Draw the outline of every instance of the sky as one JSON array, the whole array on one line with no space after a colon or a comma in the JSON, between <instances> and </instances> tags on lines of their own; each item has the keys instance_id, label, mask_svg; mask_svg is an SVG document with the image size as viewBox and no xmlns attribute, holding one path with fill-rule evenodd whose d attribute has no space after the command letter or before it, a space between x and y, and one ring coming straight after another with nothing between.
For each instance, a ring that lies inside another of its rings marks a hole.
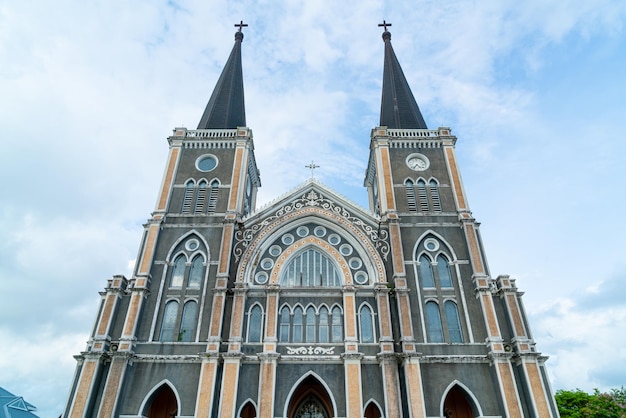
<instances>
[{"instance_id":1,"label":"sky","mask_svg":"<svg viewBox=\"0 0 626 418\"><path fill-rule=\"evenodd\" d=\"M40 417L57 417L63 410L75 368L73 356L84 350L106 279L120 273L130 277L145 222L154 208L168 150L166 139L177 126L195 129L234 42L234 23L244 20L243 63L247 124L254 131L255 151L262 182L258 207L307 180L311 172L304 166L314 159L317 179L361 206L368 206L363 184L371 128L378 126L383 62L382 21L391 22L392 44L429 128L448 126L458 138L456 151L472 213L479 222L492 277L506 273L517 279L539 351L546 355L553 389L606 390L626 384L626 224L623 220L626 145L622 123L626 121L626 2L615 0L483 0L341 1L321 0L201 1L112 0L0 1L0 340L5 348L0 360L0 385L38 407Z\"/></svg>"}]
</instances>

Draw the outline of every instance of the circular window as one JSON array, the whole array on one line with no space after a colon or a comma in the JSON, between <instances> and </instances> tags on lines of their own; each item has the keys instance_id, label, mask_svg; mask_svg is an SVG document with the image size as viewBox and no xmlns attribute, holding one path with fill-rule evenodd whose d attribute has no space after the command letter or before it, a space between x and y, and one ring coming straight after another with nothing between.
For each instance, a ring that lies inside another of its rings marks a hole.
<instances>
[{"instance_id":1,"label":"circular window","mask_svg":"<svg viewBox=\"0 0 626 418\"><path fill-rule=\"evenodd\" d=\"M315 236L320 237L324 237L326 234L326 228L322 226L317 226L314 230L314 232Z\"/></svg>"},{"instance_id":2,"label":"circular window","mask_svg":"<svg viewBox=\"0 0 626 418\"><path fill-rule=\"evenodd\" d=\"M200 157L199 157L196 162L196 166L198 170L205 172L211 171L211 170L215 169L218 163L218 161L216 157L212 155L205 155Z\"/></svg>"},{"instance_id":3,"label":"circular window","mask_svg":"<svg viewBox=\"0 0 626 418\"><path fill-rule=\"evenodd\" d=\"M263 284L267 283L269 277L267 273L265 272L257 272L255 276L255 282L258 284Z\"/></svg>"},{"instance_id":4,"label":"circular window","mask_svg":"<svg viewBox=\"0 0 626 418\"><path fill-rule=\"evenodd\" d=\"M333 245L335 245L339 244L341 240L339 236L336 234L330 234L328 238L328 242Z\"/></svg>"},{"instance_id":5,"label":"circular window","mask_svg":"<svg viewBox=\"0 0 626 418\"><path fill-rule=\"evenodd\" d=\"M406 159L406 165L411 169L415 171L423 171L428 169L430 163L427 157L421 154L410 154Z\"/></svg>"},{"instance_id":6,"label":"circular window","mask_svg":"<svg viewBox=\"0 0 626 418\"><path fill-rule=\"evenodd\" d=\"M273 256L277 256L281 254L282 250L282 248L281 247L277 245L274 245L269 248L269 254Z\"/></svg>"},{"instance_id":7,"label":"circular window","mask_svg":"<svg viewBox=\"0 0 626 418\"><path fill-rule=\"evenodd\" d=\"M425 241L424 245L427 250L433 252L431 251L435 251L439 249L439 245L438 241L432 238L430 238Z\"/></svg>"},{"instance_id":8,"label":"circular window","mask_svg":"<svg viewBox=\"0 0 626 418\"><path fill-rule=\"evenodd\" d=\"M199 248L199 244L198 240L194 239L193 239L186 241L185 248L189 251L194 251Z\"/></svg>"},{"instance_id":9,"label":"circular window","mask_svg":"<svg viewBox=\"0 0 626 418\"><path fill-rule=\"evenodd\" d=\"M298 236L302 237L306 237L309 233L309 228L305 226L301 226L297 228L296 232Z\"/></svg>"},{"instance_id":10,"label":"circular window","mask_svg":"<svg viewBox=\"0 0 626 418\"><path fill-rule=\"evenodd\" d=\"M362 271L358 271L354 276L354 279L356 283L362 285L367 283L368 281L368 277L366 273Z\"/></svg>"},{"instance_id":11,"label":"circular window","mask_svg":"<svg viewBox=\"0 0 626 418\"><path fill-rule=\"evenodd\" d=\"M344 244L340 246L339 250L342 255L347 256L351 255L353 251L353 249L351 245L348 244Z\"/></svg>"},{"instance_id":12,"label":"circular window","mask_svg":"<svg viewBox=\"0 0 626 418\"><path fill-rule=\"evenodd\" d=\"M283 244L288 245L292 244L294 242L294 238L293 235L289 234L286 234L282 236L281 240Z\"/></svg>"},{"instance_id":13,"label":"circular window","mask_svg":"<svg viewBox=\"0 0 626 418\"><path fill-rule=\"evenodd\" d=\"M355 270L361 268L362 264L362 260L356 257L354 257L349 260L349 262L350 268L355 269Z\"/></svg>"},{"instance_id":14,"label":"circular window","mask_svg":"<svg viewBox=\"0 0 626 418\"><path fill-rule=\"evenodd\" d=\"M274 261L272 259L268 258L264 258L261 262L261 267L266 270L270 270L273 266L274 265Z\"/></svg>"}]
</instances>

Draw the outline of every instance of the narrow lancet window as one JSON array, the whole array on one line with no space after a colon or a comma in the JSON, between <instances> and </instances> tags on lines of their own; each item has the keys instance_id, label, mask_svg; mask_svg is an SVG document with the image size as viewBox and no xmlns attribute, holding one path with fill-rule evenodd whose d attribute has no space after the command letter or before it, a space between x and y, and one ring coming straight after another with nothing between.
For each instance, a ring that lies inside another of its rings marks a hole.
<instances>
[{"instance_id":1,"label":"narrow lancet window","mask_svg":"<svg viewBox=\"0 0 626 418\"><path fill-rule=\"evenodd\" d=\"M419 259L419 277L423 288L430 288L435 287L434 277L430 258L425 255L421 255Z\"/></svg>"},{"instance_id":2,"label":"narrow lancet window","mask_svg":"<svg viewBox=\"0 0 626 418\"><path fill-rule=\"evenodd\" d=\"M405 182L405 187L407 198L407 204L409 211L413 212L417 211L416 195L415 194L414 184L412 180L408 179Z\"/></svg>"},{"instance_id":3,"label":"narrow lancet window","mask_svg":"<svg viewBox=\"0 0 626 418\"><path fill-rule=\"evenodd\" d=\"M188 281L188 288L199 288L201 284L202 279L204 270L203 261L203 256L197 255L193 260L191 266Z\"/></svg>"},{"instance_id":4,"label":"narrow lancet window","mask_svg":"<svg viewBox=\"0 0 626 418\"><path fill-rule=\"evenodd\" d=\"M176 325L176 319L178 311L178 302L174 301L170 301L165 305L162 322L160 335L159 337L160 341L174 341L174 336Z\"/></svg>"},{"instance_id":5,"label":"narrow lancet window","mask_svg":"<svg viewBox=\"0 0 626 418\"><path fill-rule=\"evenodd\" d=\"M198 307L197 302L193 301L189 301L184 304L183 311L181 322L180 330L177 337L177 341L189 342L195 340L195 329L197 320L198 312Z\"/></svg>"},{"instance_id":6,"label":"narrow lancet window","mask_svg":"<svg viewBox=\"0 0 626 418\"><path fill-rule=\"evenodd\" d=\"M448 259L442 255L438 255L437 258L437 271L439 278L440 286L443 288L449 288L453 287L453 284L450 271Z\"/></svg>"},{"instance_id":7,"label":"narrow lancet window","mask_svg":"<svg viewBox=\"0 0 626 418\"><path fill-rule=\"evenodd\" d=\"M178 288L182 287L183 282L185 273L186 263L186 258L184 255L180 255L175 259L172 271L170 282L170 288Z\"/></svg>"},{"instance_id":8,"label":"narrow lancet window","mask_svg":"<svg viewBox=\"0 0 626 418\"><path fill-rule=\"evenodd\" d=\"M249 316L248 333L248 342L260 342L261 340L263 324L262 320L263 315L262 308L258 305L254 305L250 310Z\"/></svg>"},{"instance_id":9,"label":"narrow lancet window","mask_svg":"<svg viewBox=\"0 0 626 418\"><path fill-rule=\"evenodd\" d=\"M443 342L443 333L441 320L438 303L434 302L426 302L426 317L428 336L428 341L434 343L438 343Z\"/></svg>"},{"instance_id":10,"label":"narrow lancet window","mask_svg":"<svg viewBox=\"0 0 626 418\"><path fill-rule=\"evenodd\" d=\"M289 308L285 306L281 309L280 316L280 323L279 342L290 342L290 312Z\"/></svg>"},{"instance_id":11,"label":"narrow lancet window","mask_svg":"<svg viewBox=\"0 0 626 418\"><path fill-rule=\"evenodd\" d=\"M375 339L374 335L373 324L372 312L368 305L363 305L360 310L359 314L360 326L360 337L361 343L373 343Z\"/></svg>"},{"instance_id":12,"label":"narrow lancet window","mask_svg":"<svg viewBox=\"0 0 626 418\"><path fill-rule=\"evenodd\" d=\"M446 301L444 305L444 309L446 318L446 323L450 340L450 342L455 343L459 343L463 342L459 316L457 306L454 302L450 301Z\"/></svg>"},{"instance_id":13,"label":"narrow lancet window","mask_svg":"<svg viewBox=\"0 0 626 418\"><path fill-rule=\"evenodd\" d=\"M429 182L430 195L433 209L434 211L441 212L441 204L440 200L438 184L436 180L432 179Z\"/></svg>"}]
</instances>

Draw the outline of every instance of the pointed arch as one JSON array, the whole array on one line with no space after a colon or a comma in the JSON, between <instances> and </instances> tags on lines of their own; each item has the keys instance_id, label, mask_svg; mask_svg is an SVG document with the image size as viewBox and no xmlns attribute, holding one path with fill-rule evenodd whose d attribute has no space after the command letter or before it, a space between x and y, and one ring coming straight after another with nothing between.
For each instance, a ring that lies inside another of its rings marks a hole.
<instances>
[{"instance_id":1,"label":"pointed arch","mask_svg":"<svg viewBox=\"0 0 626 418\"><path fill-rule=\"evenodd\" d=\"M215 213L217 205L220 183L218 179L213 179L210 183L209 191L208 194L207 213Z\"/></svg>"},{"instance_id":2,"label":"pointed arch","mask_svg":"<svg viewBox=\"0 0 626 418\"><path fill-rule=\"evenodd\" d=\"M257 302L253 304L250 308L248 312L247 336L246 341L249 342L261 342L263 334L263 324L264 310L261 304Z\"/></svg>"},{"instance_id":3,"label":"pointed arch","mask_svg":"<svg viewBox=\"0 0 626 418\"><path fill-rule=\"evenodd\" d=\"M431 235L439 241L446 247L444 253L449 254L452 259L451 262L455 262L459 259L454 249L443 236L433 230L429 229L420 235L416 241L413 250L414 257L418 256L417 255L417 251L422 242L426 239Z\"/></svg>"},{"instance_id":4,"label":"pointed arch","mask_svg":"<svg viewBox=\"0 0 626 418\"><path fill-rule=\"evenodd\" d=\"M372 397L365 403L364 412L364 418L384 418L383 411L380 405Z\"/></svg>"},{"instance_id":5,"label":"pointed arch","mask_svg":"<svg viewBox=\"0 0 626 418\"><path fill-rule=\"evenodd\" d=\"M175 254L176 255L183 250L178 248L181 243L189 239L193 238L198 240L202 244L197 251L193 252L192 256L198 253L202 253L205 257L207 264L211 258L210 249L206 240L203 235L199 233L196 229L192 229L179 237L172 245L166 256L165 260L172 260ZM204 251L207 251L205 256Z\"/></svg>"},{"instance_id":6,"label":"pointed arch","mask_svg":"<svg viewBox=\"0 0 626 418\"><path fill-rule=\"evenodd\" d=\"M374 343L376 340L376 336L374 316L374 311L371 306L367 302L363 302L360 306L358 311L359 327L359 339L361 343Z\"/></svg>"},{"instance_id":7,"label":"pointed arch","mask_svg":"<svg viewBox=\"0 0 626 418\"><path fill-rule=\"evenodd\" d=\"M417 212L417 202L414 183L412 179L406 179L404 183L407 201L407 206L410 212Z\"/></svg>"},{"instance_id":8,"label":"pointed arch","mask_svg":"<svg viewBox=\"0 0 626 418\"><path fill-rule=\"evenodd\" d=\"M185 182L185 188L181 210L181 213L186 214L190 214L191 212L192 205L195 192L195 181L192 179L190 179Z\"/></svg>"},{"instance_id":9,"label":"pointed arch","mask_svg":"<svg viewBox=\"0 0 626 418\"><path fill-rule=\"evenodd\" d=\"M248 398L242 404L239 409L237 413L238 418L257 418L257 405L252 399Z\"/></svg>"},{"instance_id":10,"label":"pointed arch","mask_svg":"<svg viewBox=\"0 0 626 418\"><path fill-rule=\"evenodd\" d=\"M280 308L279 313L279 342L289 342L291 337L291 308L285 304Z\"/></svg>"},{"instance_id":11,"label":"pointed arch","mask_svg":"<svg viewBox=\"0 0 626 418\"><path fill-rule=\"evenodd\" d=\"M453 380L446 388L443 393L440 403L441 416L445 416L446 401L450 402L458 399L458 396L462 396L469 406L471 413L470 418L478 418L483 416L482 409L476 397L468 387L458 380ZM462 417L462 415L453 415Z\"/></svg>"},{"instance_id":12,"label":"pointed arch","mask_svg":"<svg viewBox=\"0 0 626 418\"><path fill-rule=\"evenodd\" d=\"M428 183L428 187L433 211L438 212L442 212L439 190L439 183L436 178L431 177Z\"/></svg>"},{"instance_id":13,"label":"pointed arch","mask_svg":"<svg viewBox=\"0 0 626 418\"><path fill-rule=\"evenodd\" d=\"M178 416L182 406L179 394L174 385L168 379L164 379L152 387L152 388L145 396L141 404L138 412L138 416L153 418L171 418L171 416ZM163 407L159 407L159 405L154 402L160 399L161 395L165 395L161 400ZM165 410L165 412L159 415L156 410L157 409ZM169 399L170 402L165 402ZM152 410L154 406L155 411ZM171 415L173 413L176 415Z\"/></svg>"},{"instance_id":14,"label":"pointed arch","mask_svg":"<svg viewBox=\"0 0 626 418\"><path fill-rule=\"evenodd\" d=\"M284 286L293 286L312 287L319 286L330 287L328 286L336 287L342 284L341 276L339 273L340 269L337 265L339 260L336 257L332 257L324 248L313 244L314 245L299 246L298 251L289 252L289 249L285 250L282 256L275 262L278 265L284 265L280 272L280 284ZM311 237L311 241L320 241L319 238ZM345 261L342 257L340 260L345 265ZM282 261L281 257L285 257Z\"/></svg>"},{"instance_id":15,"label":"pointed arch","mask_svg":"<svg viewBox=\"0 0 626 418\"><path fill-rule=\"evenodd\" d=\"M335 399L331 390L327 383L319 375L313 371L308 371L299 378L292 386L286 398L283 415L285 417L291 417L295 412L297 407L305 400L308 395L315 395L323 402L327 409L328 416L333 417L337 416L337 407Z\"/></svg>"}]
</instances>

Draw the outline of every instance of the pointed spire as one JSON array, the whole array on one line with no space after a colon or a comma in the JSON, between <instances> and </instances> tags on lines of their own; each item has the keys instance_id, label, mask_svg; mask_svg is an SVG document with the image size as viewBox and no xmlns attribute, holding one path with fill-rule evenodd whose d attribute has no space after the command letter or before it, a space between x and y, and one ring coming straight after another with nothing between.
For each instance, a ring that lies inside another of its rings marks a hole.
<instances>
[{"instance_id":1,"label":"pointed spire","mask_svg":"<svg viewBox=\"0 0 626 418\"><path fill-rule=\"evenodd\" d=\"M377 26L385 28L382 37L385 44L384 64L383 83L380 118L380 126L385 126L395 129L428 129L425 122L395 54L391 44L391 34L386 28L392 24L385 21Z\"/></svg>"},{"instance_id":2,"label":"pointed spire","mask_svg":"<svg viewBox=\"0 0 626 418\"><path fill-rule=\"evenodd\" d=\"M235 35L235 43L227 62L220 76L200 121L197 129L234 129L238 127L246 126L242 69L241 58L241 45L244 36L242 32L242 27L249 26L242 21L234 26L239 28Z\"/></svg>"}]
</instances>

